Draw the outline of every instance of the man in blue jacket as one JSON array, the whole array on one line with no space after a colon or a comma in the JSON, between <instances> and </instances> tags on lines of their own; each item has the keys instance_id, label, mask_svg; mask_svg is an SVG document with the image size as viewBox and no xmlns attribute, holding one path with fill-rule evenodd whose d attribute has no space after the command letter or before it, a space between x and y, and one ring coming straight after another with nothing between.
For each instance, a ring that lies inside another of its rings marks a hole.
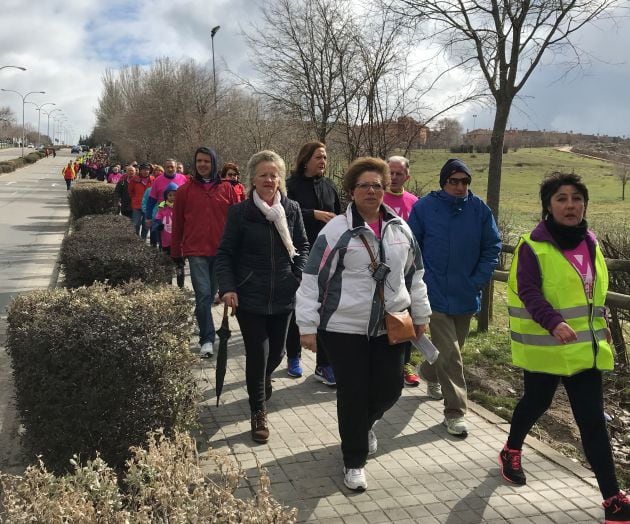
<instances>
[{"instance_id":1,"label":"man in blue jacket","mask_svg":"<svg viewBox=\"0 0 630 524\"><path fill-rule=\"evenodd\" d=\"M466 438L468 431L465 416L467 409L467 394L463 371L461 350L467 337L472 316L479 311L481 290L489 281L497 264L501 245L500 237L492 212L484 202L470 191L472 175L465 163L458 159L449 159L440 171L440 191L434 191L419 200L413 207L407 223L419 242L425 266L424 279L427 285L432 314L430 324L431 339L441 354L432 366L425 360L418 371L427 382L429 395L436 400L444 399L444 424L450 434Z\"/></svg>"}]
</instances>

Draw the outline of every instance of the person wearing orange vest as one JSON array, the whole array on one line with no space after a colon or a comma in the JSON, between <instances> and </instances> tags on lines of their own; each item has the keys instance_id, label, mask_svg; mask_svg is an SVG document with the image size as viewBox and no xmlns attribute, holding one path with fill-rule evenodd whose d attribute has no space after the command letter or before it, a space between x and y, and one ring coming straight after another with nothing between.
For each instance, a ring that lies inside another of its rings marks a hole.
<instances>
[{"instance_id":1,"label":"person wearing orange vest","mask_svg":"<svg viewBox=\"0 0 630 524\"><path fill-rule=\"evenodd\" d=\"M564 384L581 437L584 451L594 473L603 497L606 523L630 523L630 499L620 491L604 414L602 372L612 370L614 365L610 331L607 326L604 307L608 285L608 274L603 255L594 234L588 228L584 218L588 202L588 191L578 174L553 173L541 183L542 220L530 234L523 236L517 248L508 280L508 302L513 363L524 370L524 392L514 411L508 440L499 455L500 472L509 483L526 485L526 477L521 464L522 445L531 428L550 406L559 382Z\"/></svg>"},{"instance_id":2,"label":"person wearing orange vest","mask_svg":"<svg viewBox=\"0 0 630 524\"><path fill-rule=\"evenodd\" d=\"M70 191L72 182L74 180L76 176L75 171L73 167L72 162L68 162L67 167L63 168L62 173L67 187L67 191Z\"/></svg>"}]
</instances>

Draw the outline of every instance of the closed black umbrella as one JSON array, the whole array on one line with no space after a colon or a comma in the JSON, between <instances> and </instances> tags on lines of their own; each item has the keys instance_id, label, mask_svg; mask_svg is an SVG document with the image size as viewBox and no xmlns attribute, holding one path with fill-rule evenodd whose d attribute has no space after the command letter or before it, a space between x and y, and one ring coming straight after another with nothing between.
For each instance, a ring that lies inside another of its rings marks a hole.
<instances>
[{"instance_id":1,"label":"closed black umbrella","mask_svg":"<svg viewBox=\"0 0 630 524\"><path fill-rule=\"evenodd\" d=\"M216 387L217 407L219 404L220 397L223 387L227 364L227 355L228 339L230 338L231 334L229 327L228 307L227 302L224 306L224 312L221 327L216 331L219 338L219 345L216 363L216 369L215 373Z\"/></svg>"}]
</instances>

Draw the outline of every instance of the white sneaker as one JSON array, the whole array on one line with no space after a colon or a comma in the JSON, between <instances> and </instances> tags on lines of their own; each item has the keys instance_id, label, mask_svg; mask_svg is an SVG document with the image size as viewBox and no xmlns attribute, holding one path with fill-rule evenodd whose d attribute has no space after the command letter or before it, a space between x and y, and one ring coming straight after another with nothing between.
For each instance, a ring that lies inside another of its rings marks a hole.
<instances>
[{"instance_id":1,"label":"white sneaker","mask_svg":"<svg viewBox=\"0 0 630 524\"><path fill-rule=\"evenodd\" d=\"M344 482L345 486L351 490L356 491L365 491L367 488L367 483L365 475L365 468L344 468Z\"/></svg>"},{"instance_id":2,"label":"white sneaker","mask_svg":"<svg viewBox=\"0 0 630 524\"><path fill-rule=\"evenodd\" d=\"M449 434L460 437L466 437L468 434L468 428L464 417L457 417L459 418L448 419L444 418L443 425L446 427Z\"/></svg>"},{"instance_id":3,"label":"white sneaker","mask_svg":"<svg viewBox=\"0 0 630 524\"><path fill-rule=\"evenodd\" d=\"M214 353L213 348L213 343L211 342L206 342L201 346L200 355L201 358L208 358L212 357Z\"/></svg>"},{"instance_id":4,"label":"white sneaker","mask_svg":"<svg viewBox=\"0 0 630 524\"><path fill-rule=\"evenodd\" d=\"M436 400L442 400L443 398L442 390L441 385L437 382L427 382L427 391L430 397Z\"/></svg>"}]
</instances>

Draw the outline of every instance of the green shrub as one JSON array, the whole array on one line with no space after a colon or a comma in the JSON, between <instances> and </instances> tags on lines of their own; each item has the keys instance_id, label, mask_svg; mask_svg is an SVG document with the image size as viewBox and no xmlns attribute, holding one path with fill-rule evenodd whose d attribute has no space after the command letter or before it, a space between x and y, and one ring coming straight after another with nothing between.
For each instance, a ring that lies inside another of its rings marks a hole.
<instances>
[{"instance_id":1,"label":"green shrub","mask_svg":"<svg viewBox=\"0 0 630 524\"><path fill-rule=\"evenodd\" d=\"M163 427L169 436L176 429L190 428L196 421L197 389L191 370L194 359L189 349L191 305L187 297L175 286L148 287L137 282L118 288L110 288L101 284L75 290L60 289L35 291L15 298L8 312L7 347L15 381L16 407L25 430L23 442L29 460L40 454L45 464L55 471L65 471L73 454L78 453L82 460L94 458L97 450L112 467L120 468L129 456L129 447L144 444L147 432Z\"/></svg>"},{"instance_id":2,"label":"green shrub","mask_svg":"<svg viewBox=\"0 0 630 524\"><path fill-rule=\"evenodd\" d=\"M88 215L109 214L117 215L119 210L118 200L114 192L115 185L93 180L82 180L73 185L69 198L69 203L72 216L75 220Z\"/></svg>"},{"instance_id":3,"label":"green shrub","mask_svg":"<svg viewBox=\"0 0 630 524\"><path fill-rule=\"evenodd\" d=\"M60 252L60 267L64 276L64 285L72 288L91 285L95 282L106 282L114 286L123 284L132 280L139 280L151 284L170 283L173 277L174 265L167 255L149 246L135 234L130 220L126 217L107 215L91 215L82 218L75 223L73 232L63 240Z\"/></svg>"},{"instance_id":4,"label":"green shrub","mask_svg":"<svg viewBox=\"0 0 630 524\"><path fill-rule=\"evenodd\" d=\"M55 477L41 465L28 467L24 477L1 475L3 517L5 521L15 523L49 522L158 523L187 524L192 522L213 523L219 522L292 523L297 522L297 510L284 507L269 495L270 480L266 471L261 468L258 489L253 498L244 501L232 495L245 474L235 462L215 452L210 453L220 473L212 479L205 477L199 465L193 440L187 435L177 434L171 441L158 434L149 441L148 450L135 448L122 482L127 488L125 493L121 492L119 478L113 470L100 458L81 464L75 460L74 472L62 477Z\"/></svg>"},{"instance_id":5,"label":"green shrub","mask_svg":"<svg viewBox=\"0 0 630 524\"><path fill-rule=\"evenodd\" d=\"M26 164L32 164L36 162L42 158L38 152L31 152L24 157L24 160Z\"/></svg>"}]
</instances>

